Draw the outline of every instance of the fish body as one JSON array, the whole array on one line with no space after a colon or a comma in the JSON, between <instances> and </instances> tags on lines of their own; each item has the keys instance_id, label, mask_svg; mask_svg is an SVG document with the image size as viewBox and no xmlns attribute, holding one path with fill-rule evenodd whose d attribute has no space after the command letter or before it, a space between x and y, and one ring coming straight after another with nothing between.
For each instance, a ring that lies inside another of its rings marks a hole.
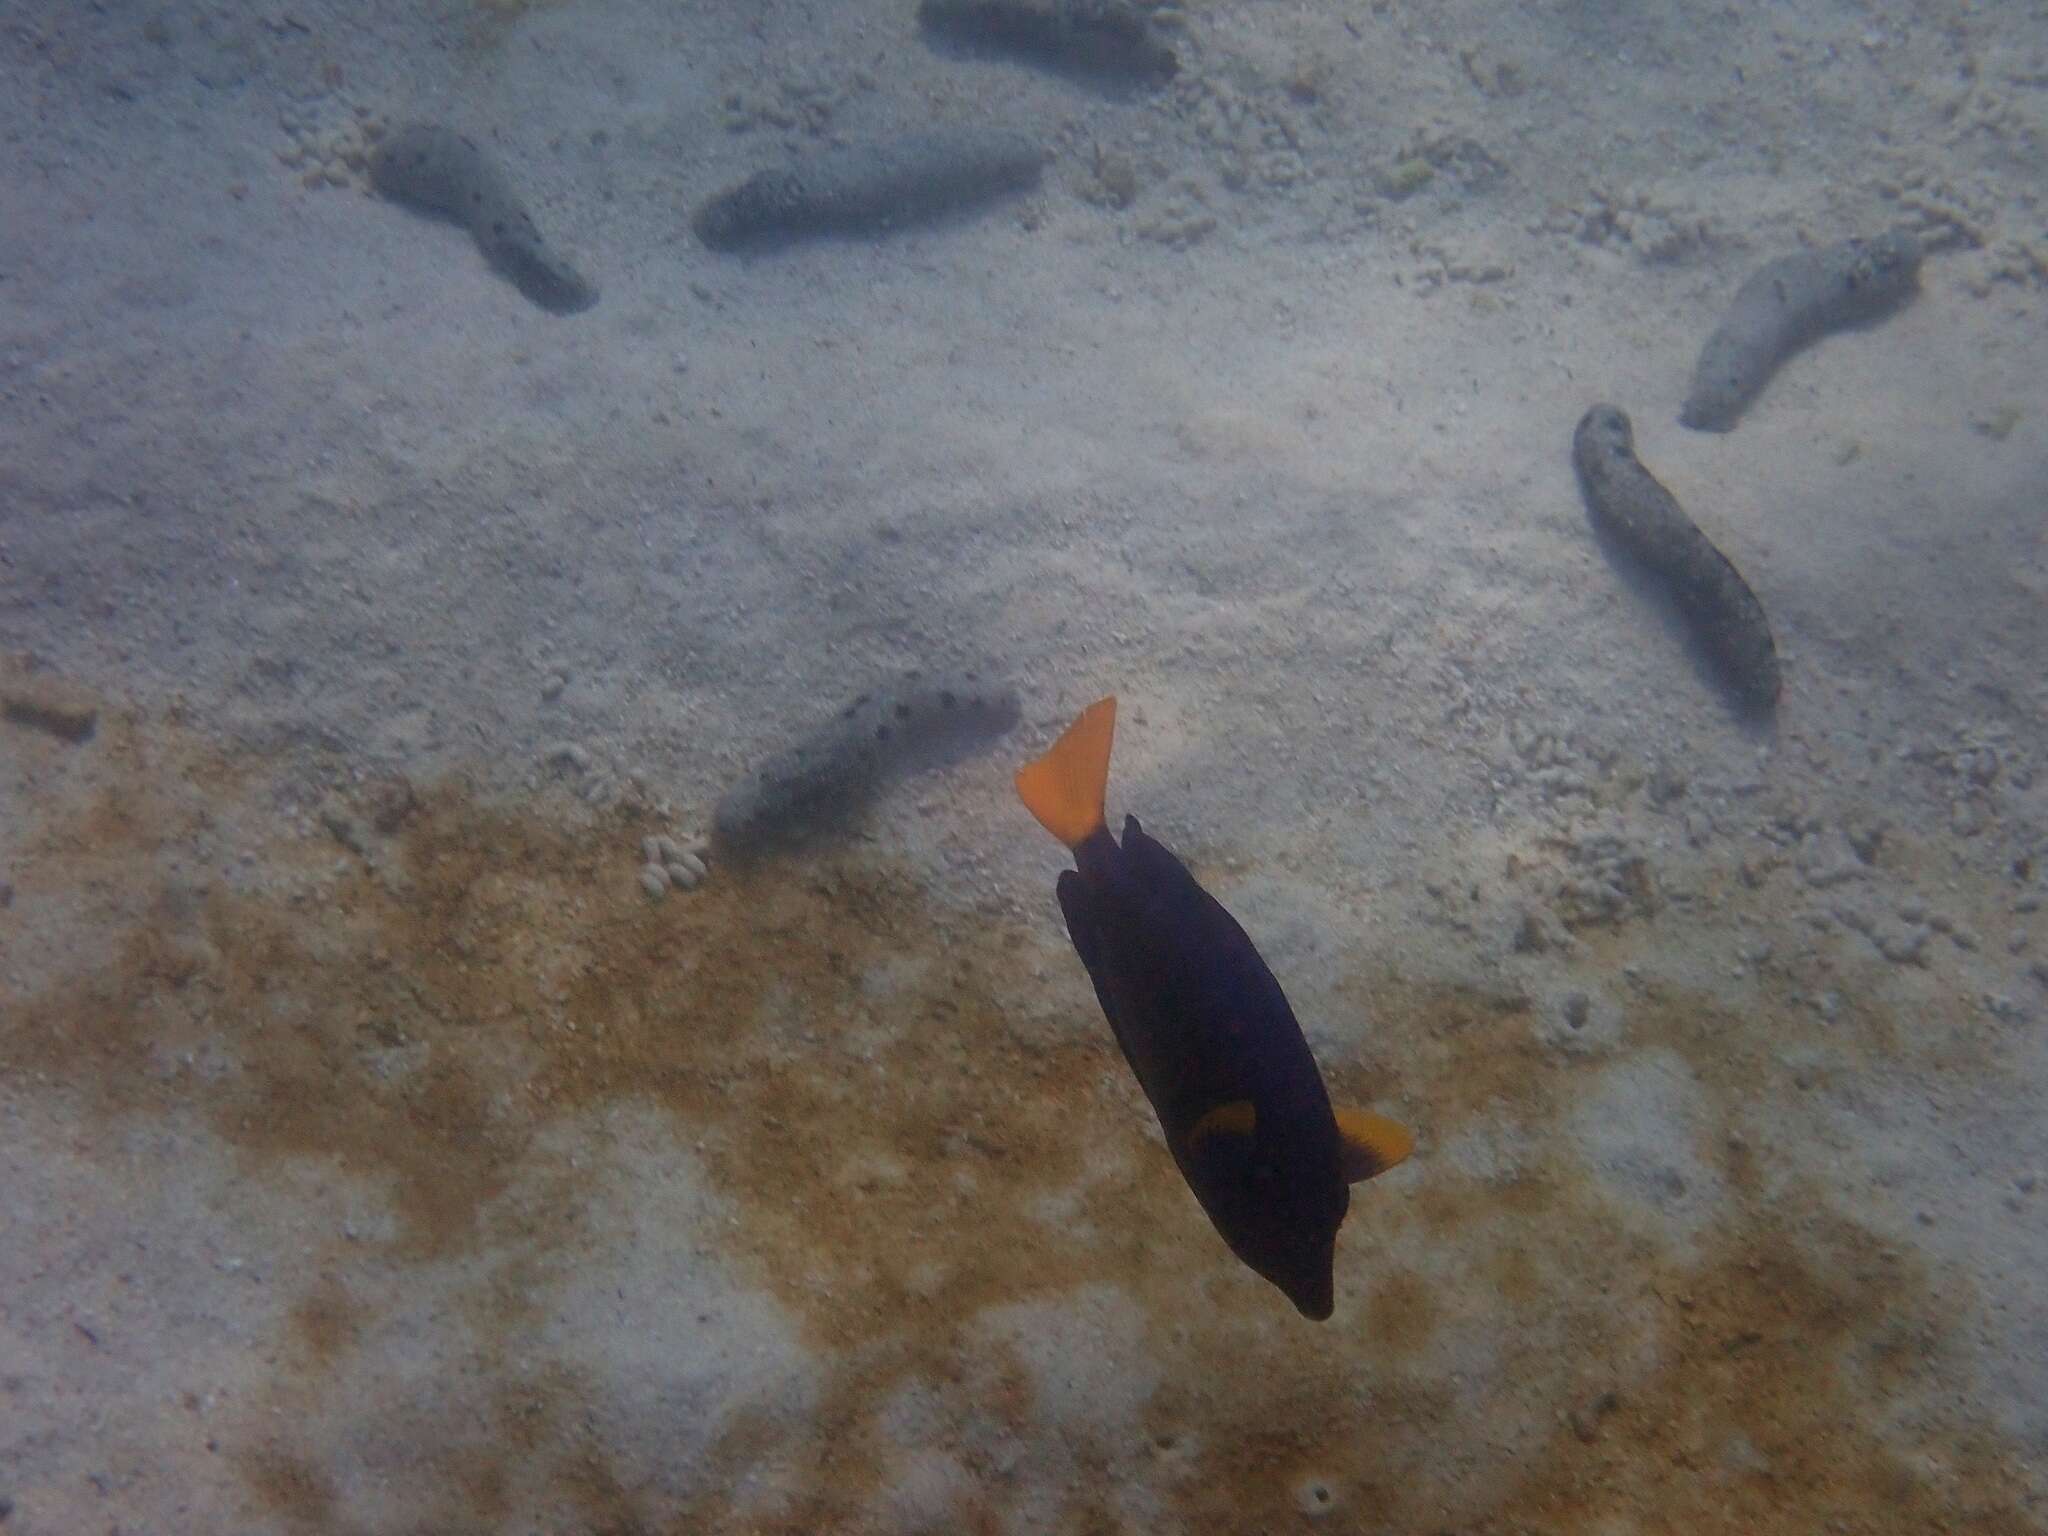
<instances>
[{"instance_id":1,"label":"fish body","mask_svg":"<svg viewBox=\"0 0 2048 1536\"><path fill-rule=\"evenodd\" d=\"M1018 788L1029 810L1073 850L1077 867L1060 875L1056 891L1068 930L1118 1044L1157 1115L1173 1158L1212 1224L1239 1260L1281 1289L1304 1315L1318 1321L1332 1315L1335 1238L1349 1208L1350 1184L1401 1162L1413 1145L1406 1130L1375 1115L1333 1108L1317 1065L1282 989L1245 931L1172 852L1127 816L1120 842L1109 830L1101 810L1115 710L1113 698L1092 706L1047 755L1019 772Z\"/></svg>"}]
</instances>

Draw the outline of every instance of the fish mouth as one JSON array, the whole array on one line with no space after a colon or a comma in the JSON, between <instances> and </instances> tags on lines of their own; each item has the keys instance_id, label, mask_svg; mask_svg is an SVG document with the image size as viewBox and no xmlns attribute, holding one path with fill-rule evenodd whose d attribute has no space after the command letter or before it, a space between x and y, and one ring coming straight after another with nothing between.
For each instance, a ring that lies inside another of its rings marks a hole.
<instances>
[{"instance_id":1,"label":"fish mouth","mask_svg":"<svg viewBox=\"0 0 2048 1536\"><path fill-rule=\"evenodd\" d=\"M1334 1310L1333 1277L1326 1267L1322 1274L1306 1277L1287 1289L1289 1297L1304 1318L1319 1322L1329 1320Z\"/></svg>"},{"instance_id":2,"label":"fish mouth","mask_svg":"<svg viewBox=\"0 0 2048 1536\"><path fill-rule=\"evenodd\" d=\"M1334 1308L1333 1297L1326 1293L1318 1297L1297 1296L1293 1299L1298 1311L1306 1319L1319 1322L1328 1320L1332 1316Z\"/></svg>"}]
</instances>

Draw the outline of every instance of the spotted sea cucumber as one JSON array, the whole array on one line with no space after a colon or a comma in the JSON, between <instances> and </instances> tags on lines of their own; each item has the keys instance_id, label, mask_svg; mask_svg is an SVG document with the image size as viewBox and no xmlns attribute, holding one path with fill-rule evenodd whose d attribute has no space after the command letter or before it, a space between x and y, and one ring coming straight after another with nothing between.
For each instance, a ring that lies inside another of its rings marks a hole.
<instances>
[{"instance_id":1,"label":"spotted sea cucumber","mask_svg":"<svg viewBox=\"0 0 2048 1536\"><path fill-rule=\"evenodd\" d=\"M1741 575L1636 456L1631 419L1617 407L1600 403L1585 413L1573 437L1573 461L1595 529L1628 559L1648 573L1668 593L1741 711L1754 719L1774 714L1782 681L1774 640L1762 605Z\"/></svg>"},{"instance_id":2,"label":"spotted sea cucumber","mask_svg":"<svg viewBox=\"0 0 2048 1536\"><path fill-rule=\"evenodd\" d=\"M956 761L984 750L1018 722L1021 707L1013 689L971 672L952 674L911 671L858 697L823 726L750 772L721 799L714 814L713 833L721 853L742 858L806 840L838 823L891 779L916 768Z\"/></svg>"},{"instance_id":3,"label":"spotted sea cucumber","mask_svg":"<svg viewBox=\"0 0 2048 1536\"><path fill-rule=\"evenodd\" d=\"M1178 58L1158 35L1148 14L1127 0L921 0L917 18L928 34L961 47L1013 56L1055 71L1105 81L1145 85L1164 83L1178 72Z\"/></svg>"},{"instance_id":4,"label":"spotted sea cucumber","mask_svg":"<svg viewBox=\"0 0 2048 1536\"><path fill-rule=\"evenodd\" d=\"M1919 240L1907 230L1894 230L1870 239L1854 239L1819 250L1804 252L1769 262L1741 286L1731 307L1702 350L1680 418L1682 424L1699 430L1728 431L1787 356L1834 330L1882 317L1913 293L1923 253Z\"/></svg>"},{"instance_id":5,"label":"spotted sea cucumber","mask_svg":"<svg viewBox=\"0 0 2048 1536\"><path fill-rule=\"evenodd\" d=\"M372 184L381 195L414 209L465 225L492 267L540 307L562 315L587 309L597 301L598 289L543 240L535 223L494 160L470 138L445 127L414 123L397 130L379 145L369 165Z\"/></svg>"},{"instance_id":6,"label":"spotted sea cucumber","mask_svg":"<svg viewBox=\"0 0 2048 1536\"><path fill-rule=\"evenodd\" d=\"M705 202L691 222L700 239L715 249L776 244L822 234L872 234L945 214L1035 186L1042 174L1043 153L1028 137L995 130L967 130L944 134L919 133L873 145L825 151L786 167L761 171Z\"/></svg>"}]
</instances>

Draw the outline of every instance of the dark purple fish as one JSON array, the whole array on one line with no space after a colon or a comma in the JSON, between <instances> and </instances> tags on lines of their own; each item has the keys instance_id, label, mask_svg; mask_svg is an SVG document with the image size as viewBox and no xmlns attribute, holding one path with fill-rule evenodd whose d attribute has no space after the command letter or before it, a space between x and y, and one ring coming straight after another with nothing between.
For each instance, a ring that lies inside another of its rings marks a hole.
<instances>
[{"instance_id":1,"label":"dark purple fish","mask_svg":"<svg viewBox=\"0 0 2048 1536\"><path fill-rule=\"evenodd\" d=\"M1362 1111L1333 1109L1317 1065L1278 982L1241 926L1194 878L1177 857L1127 816L1121 843L1108 829L1103 809L1116 706L1111 697L1090 706L1049 752L1017 773L1018 790L1031 814L1073 850L1078 869L1062 872L1056 888L1069 933L1121 1049L1152 1105L1178 1168L1219 1233L1241 1261L1281 1289L1312 1320L1332 1315L1334 1240L1348 1210L1351 1184L1383 1172L1409 1156L1413 1136L1395 1122Z\"/></svg>"}]
</instances>

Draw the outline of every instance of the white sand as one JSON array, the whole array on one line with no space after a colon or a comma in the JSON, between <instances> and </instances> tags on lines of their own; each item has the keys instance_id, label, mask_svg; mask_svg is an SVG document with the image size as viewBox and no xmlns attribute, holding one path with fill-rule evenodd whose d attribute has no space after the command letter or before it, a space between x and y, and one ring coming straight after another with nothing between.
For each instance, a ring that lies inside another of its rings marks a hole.
<instances>
[{"instance_id":1,"label":"white sand","mask_svg":"<svg viewBox=\"0 0 2048 1536\"><path fill-rule=\"evenodd\" d=\"M2038 1529L2048 1488L2048 27L2036 6L1190 3L1173 31L1182 77L1119 101L1032 71L925 47L903 3L17 7L0 21L0 644L110 701L80 747L0 726L0 1494L12 1533L122 1529L1284 1529L1331 1491L1330 1529ZM402 1024L317 1080L429 1077L451 1050L487 1083L490 1172L469 1235L410 1248L381 1172L322 1151L325 1120L286 1154L229 1123L222 1097L294 1041L291 1007L210 979L247 958L206 917L224 892L276 915L343 975L383 890L424 941L401 1012L477 932L531 936L566 1030L609 886L529 862L478 876L480 911L405 908L433 871L401 827L370 833L367 878L322 813L394 773L615 845L629 890L641 823L685 833L746 765L880 677L903 666L983 663L1026 698L1026 728L994 757L900 787L869 819L854 858L913 874L953 938L828 1019L795 980L725 1065L727 1099L751 1107L779 1073L845 1115L807 1176L759 1175L749 1119L629 1104L556 1111L524 1093L553 1045L475 1051ZM1338 1318L1319 1333L1232 1263L1170 1172L1137 1093L1106 1054L1071 1105L968 1037L936 1078L961 1122L888 1157L900 1082L862 1075L955 1017L920 1002L1019 953L1021 1039L1053 1053L1104 1036L1048 889L1058 855L1013 803L1008 768L1084 701L1124 702L1112 797L1187 856L1260 939L1324 1061L1419 1127L1411 1166L1360 1192L1340 1249ZM1054 156L1039 194L939 228L741 259L705 251L686 221L705 196L817 142L983 118L1039 133ZM1787 664L1775 739L1747 735L1592 542L1568 460L1581 412L1599 399L1634 416L1639 452L1750 578ZM1676 415L1699 343L1747 273L1801 244L1907 222L1936 247L1910 307L1790 361L1730 436L1685 431ZM603 298L589 314L543 314L492 274L462 233L358 188L306 189L287 124L357 144L359 118L442 121L496 152ZM23 1044L19 1020L97 1017L65 979L95 971L141 926L191 948L197 981L140 1008L120 1051ZM1131 1206L1015 1189L1019 1115L1065 1114ZM930 1197L932 1224L850 1251L892 1179ZM1093 201L1101 158L1128 161L1128 208ZM1388 195L1394 168L1429 161L1428 183Z\"/></svg>"}]
</instances>

